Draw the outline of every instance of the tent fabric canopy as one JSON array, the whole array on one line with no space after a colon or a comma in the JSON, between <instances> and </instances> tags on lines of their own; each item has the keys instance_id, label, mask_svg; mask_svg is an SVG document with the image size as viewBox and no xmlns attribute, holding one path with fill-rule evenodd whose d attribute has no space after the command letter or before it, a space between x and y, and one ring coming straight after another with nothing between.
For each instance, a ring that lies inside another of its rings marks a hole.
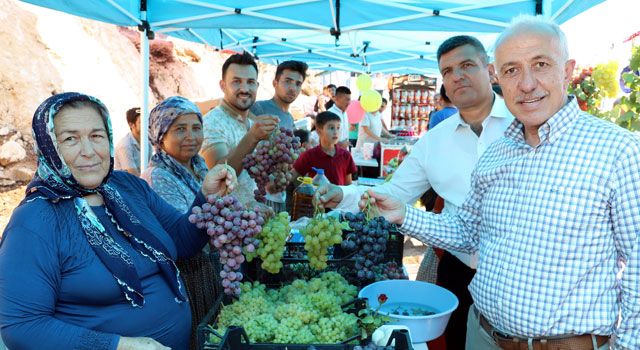
<instances>
[{"instance_id":1,"label":"tent fabric canopy","mask_svg":"<svg viewBox=\"0 0 640 350\"><path fill-rule=\"evenodd\" d=\"M451 35L466 33L478 37L488 48L492 46L495 36L505 28L513 17L519 14L543 14L560 23L605 0L491 0L480 2L473 0L452 0L446 1L414 0L253 0L249 2L242 0L89 0L85 1L25 0L30 3L105 22L123 26L143 26L155 32L205 44L219 50L248 51L264 62L276 64L287 59L304 60L314 69L396 73L438 73L435 52L439 44Z\"/></svg>"},{"instance_id":2,"label":"tent fabric canopy","mask_svg":"<svg viewBox=\"0 0 640 350\"><path fill-rule=\"evenodd\" d=\"M355 72L369 72L438 74L435 53L440 43L450 36L460 34L473 34L488 48L492 47L495 36L505 28L513 17L522 14L542 14L560 23L605 0L487 0L478 5L476 0L454 0L442 1L420 0L153 0L22 0L29 3L79 16L122 26L137 26L141 31L141 59L143 67L142 91L141 152L141 170L147 166L149 70L149 38L152 32L160 33L208 45L218 50L246 50L262 61L276 64L280 61L292 59L305 61L315 70L341 70Z\"/></svg>"}]
</instances>

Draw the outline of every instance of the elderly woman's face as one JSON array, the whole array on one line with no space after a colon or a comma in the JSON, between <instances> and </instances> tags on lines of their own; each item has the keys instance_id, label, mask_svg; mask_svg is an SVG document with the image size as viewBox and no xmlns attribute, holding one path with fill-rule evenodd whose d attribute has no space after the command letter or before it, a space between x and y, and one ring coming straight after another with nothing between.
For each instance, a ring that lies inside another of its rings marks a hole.
<instances>
[{"instance_id":1,"label":"elderly woman's face","mask_svg":"<svg viewBox=\"0 0 640 350\"><path fill-rule=\"evenodd\" d=\"M183 164L189 164L191 158L195 156L199 151L203 142L203 131L202 124L195 113L191 113L182 115L175 119L164 136L162 142L162 149L168 154Z\"/></svg>"},{"instance_id":2,"label":"elderly woman's face","mask_svg":"<svg viewBox=\"0 0 640 350\"><path fill-rule=\"evenodd\" d=\"M98 187L109 172L110 162L110 147L108 135L103 119L95 109L87 107L79 108L64 108L54 117L54 128L60 155L70 169L73 176L78 183L85 188L92 189Z\"/></svg>"}]
</instances>

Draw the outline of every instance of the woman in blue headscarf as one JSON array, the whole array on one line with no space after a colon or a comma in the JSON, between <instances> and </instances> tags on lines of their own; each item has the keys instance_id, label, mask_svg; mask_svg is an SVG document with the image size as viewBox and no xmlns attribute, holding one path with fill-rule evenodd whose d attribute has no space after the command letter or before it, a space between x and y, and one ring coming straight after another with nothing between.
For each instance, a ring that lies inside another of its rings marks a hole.
<instances>
[{"instance_id":1,"label":"woman in blue headscarf","mask_svg":"<svg viewBox=\"0 0 640 350\"><path fill-rule=\"evenodd\" d=\"M187 212L197 194L208 169L204 160L198 153L203 142L203 135L202 116L197 106L189 100L179 96L174 96L166 99L151 110L149 118L149 137L155 152L148 167L142 175L156 193L181 212ZM186 290L191 303L192 323L192 348L196 348L195 331L199 323L216 301L217 293L214 274L218 273L205 252L187 259L179 259L176 264L180 270L186 285Z\"/></svg>"},{"instance_id":2,"label":"woman in blue headscarf","mask_svg":"<svg viewBox=\"0 0 640 350\"><path fill-rule=\"evenodd\" d=\"M4 232L0 252L0 328L3 340L12 349L173 349L188 349L190 328L190 310L182 279L174 261L199 253L209 239L205 231L188 222L188 214L179 212L161 198L142 180L125 172L113 171L113 140L107 109L99 100L83 94L63 92L44 101L34 114L32 128L37 147L38 171L28 186L25 199L15 210ZM219 166L207 173L192 205L200 205L205 202L205 195L224 193L235 186L235 173Z\"/></svg>"},{"instance_id":3,"label":"woman in blue headscarf","mask_svg":"<svg viewBox=\"0 0 640 350\"><path fill-rule=\"evenodd\" d=\"M189 100L179 96L174 96L166 99L151 110L149 118L149 137L155 152L148 167L144 172L142 176L158 194L182 213L188 210L208 170L204 160L198 153L203 142L203 135L202 116L197 106Z\"/></svg>"}]
</instances>

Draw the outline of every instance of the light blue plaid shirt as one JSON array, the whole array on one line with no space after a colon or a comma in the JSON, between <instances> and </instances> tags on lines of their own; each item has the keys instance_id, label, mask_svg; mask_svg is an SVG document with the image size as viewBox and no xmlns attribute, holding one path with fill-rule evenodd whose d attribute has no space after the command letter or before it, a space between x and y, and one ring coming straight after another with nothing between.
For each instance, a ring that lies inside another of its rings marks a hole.
<instances>
[{"instance_id":1,"label":"light blue plaid shirt","mask_svg":"<svg viewBox=\"0 0 640 350\"><path fill-rule=\"evenodd\" d=\"M480 252L478 268L470 288L476 306L494 327L505 333L522 337L546 337L558 335L589 333L603 335L618 334L617 349L640 349L640 273L638 233L640 229L640 138L624 129L580 111L574 98L538 129L541 142L537 147L530 147L524 140L522 123L515 120L505 133L505 137L497 141L483 154L472 176L472 190L456 215L435 215L409 207L402 229L408 235L445 249ZM621 280L616 279L620 258L627 263ZM622 315L621 327L615 328L619 310Z\"/></svg>"}]
</instances>

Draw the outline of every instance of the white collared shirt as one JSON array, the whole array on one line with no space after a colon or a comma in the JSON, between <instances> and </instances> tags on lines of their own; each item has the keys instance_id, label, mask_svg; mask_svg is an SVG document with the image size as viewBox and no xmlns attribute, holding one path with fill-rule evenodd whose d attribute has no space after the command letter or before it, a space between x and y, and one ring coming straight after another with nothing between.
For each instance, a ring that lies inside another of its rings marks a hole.
<instances>
[{"instance_id":1,"label":"white collared shirt","mask_svg":"<svg viewBox=\"0 0 640 350\"><path fill-rule=\"evenodd\" d=\"M334 104L328 111L338 115L341 119L341 134L340 141L350 140L349 139L349 129L350 127L347 114L346 111L344 112L341 110Z\"/></svg>"},{"instance_id":2,"label":"white collared shirt","mask_svg":"<svg viewBox=\"0 0 640 350\"><path fill-rule=\"evenodd\" d=\"M482 123L483 128L479 138L465 121L457 113L448 118L426 133L413 147L410 153L394 173L390 181L375 188L376 192L390 194L404 202L411 204L418 200L428 189L433 188L445 201L443 212L455 212L464 201L471 187L470 182L471 174L481 156L490 144L503 137L506 129L514 119L501 98L496 96L490 114ZM337 208L341 210L357 210L357 204L361 195L368 187L360 186L342 186L343 200ZM453 255L472 268L477 267L477 255L451 251Z\"/></svg>"}]
</instances>

